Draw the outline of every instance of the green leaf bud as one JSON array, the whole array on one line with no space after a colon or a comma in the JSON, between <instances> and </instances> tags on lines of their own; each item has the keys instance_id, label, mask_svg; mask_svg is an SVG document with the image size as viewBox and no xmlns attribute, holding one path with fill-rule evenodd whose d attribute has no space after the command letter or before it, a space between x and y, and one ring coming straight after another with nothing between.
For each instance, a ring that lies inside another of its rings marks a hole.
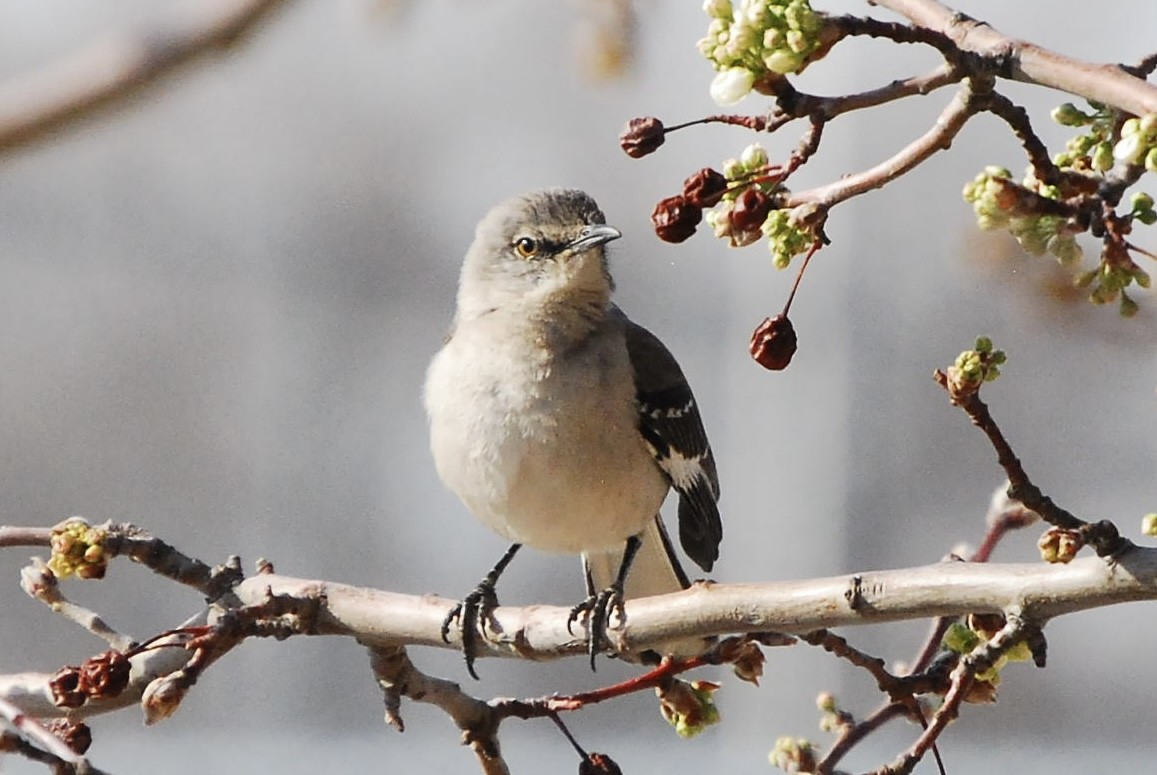
<instances>
[{"instance_id":1,"label":"green leaf bud","mask_svg":"<svg viewBox=\"0 0 1157 775\"><path fill-rule=\"evenodd\" d=\"M1131 318L1135 316L1139 310L1137 303L1122 291L1119 307L1119 312L1122 317Z\"/></svg>"},{"instance_id":2,"label":"green leaf bud","mask_svg":"<svg viewBox=\"0 0 1157 775\"><path fill-rule=\"evenodd\" d=\"M1096 171L1104 172L1112 168L1114 162L1113 149L1109 142L1101 142L1096 145L1091 156L1091 165Z\"/></svg>"},{"instance_id":3,"label":"green leaf bud","mask_svg":"<svg viewBox=\"0 0 1157 775\"><path fill-rule=\"evenodd\" d=\"M1089 123L1092 117L1086 114L1071 103L1065 103L1056 107L1052 110L1050 115L1053 121L1059 125L1072 127L1079 126Z\"/></svg>"}]
</instances>

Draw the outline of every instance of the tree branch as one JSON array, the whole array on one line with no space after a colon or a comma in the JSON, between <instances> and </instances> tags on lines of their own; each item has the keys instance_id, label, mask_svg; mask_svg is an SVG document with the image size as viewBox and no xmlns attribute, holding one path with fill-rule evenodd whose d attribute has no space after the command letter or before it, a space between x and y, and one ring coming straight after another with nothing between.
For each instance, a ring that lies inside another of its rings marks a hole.
<instances>
[{"instance_id":1,"label":"tree branch","mask_svg":"<svg viewBox=\"0 0 1157 775\"><path fill-rule=\"evenodd\" d=\"M284 4L285 0L219 0L193 17L129 35L122 34L94 44L41 71L18 77L0 85L0 154L30 144L85 120L102 110L121 103L168 77L183 65L203 56L229 49L274 11Z\"/></svg>"},{"instance_id":2,"label":"tree branch","mask_svg":"<svg viewBox=\"0 0 1157 775\"><path fill-rule=\"evenodd\" d=\"M983 612L1019 611L1026 620L1041 622L1064 614L1136 600L1157 599L1157 549L1132 547L1111 561L1093 557L1076 560L1066 565L949 563L823 579L752 584L698 584L682 592L626 602L627 625L612 633L619 649L629 654L666 642L689 637L765 631L804 633L819 629ZM402 644L449 648L441 639L441 623L454 601L431 596L415 596L315 580L305 580L270 574L251 577L234 590L243 605L262 605L271 594L316 602L315 634L352 636L371 648L394 648ZM499 607L488 630L495 636L480 643L480 656L503 656L545 661L585 653L585 640L567 631L568 608L536 605L522 608ZM152 679L183 668L191 658L182 641L178 647L159 648L133 657L131 686L122 695L67 711L64 715L82 717L120 708L137 700ZM37 717L62 716L61 709L52 704L47 674L0 675L0 695ZM850 604L848 592L854 585L858 593L855 607Z\"/></svg>"},{"instance_id":3,"label":"tree branch","mask_svg":"<svg viewBox=\"0 0 1157 775\"><path fill-rule=\"evenodd\" d=\"M1065 56L1029 42L1008 37L989 25L957 12L933 0L875 0L875 4L889 9L906 18L914 25L946 35L962 50L991 59L999 64L997 72L1001 77L1051 88L1117 107L1138 115L1157 112L1157 88L1115 65L1093 64Z\"/></svg>"}]
</instances>

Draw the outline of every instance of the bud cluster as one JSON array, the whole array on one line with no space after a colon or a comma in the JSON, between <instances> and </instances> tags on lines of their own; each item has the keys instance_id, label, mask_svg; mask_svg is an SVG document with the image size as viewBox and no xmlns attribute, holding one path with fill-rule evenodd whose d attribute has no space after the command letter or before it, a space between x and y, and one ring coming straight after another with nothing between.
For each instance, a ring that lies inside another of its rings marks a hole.
<instances>
[{"instance_id":1,"label":"bud cluster","mask_svg":"<svg viewBox=\"0 0 1157 775\"><path fill-rule=\"evenodd\" d=\"M820 32L824 25L824 17L811 8L808 0L740 0L737 8L731 0L705 0L703 8L711 20L706 36L698 42L699 51L710 61L718 72L710 88L711 97L721 105L735 104L748 94L758 79L770 73L782 75L800 71L820 45Z\"/></svg>"},{"instance_id":2,"label":"bud cluster","mask_svg":"<svg viewBox=\"0 0 1157 775\"><path fill-rule=\"evenodd\" d=\"M777 268L786 268L794 256L804 252L811 246L815 238L811 228L794 222L791 211L777 208L777 198L789 192L780 182L779 169L771 166L765 149L757 142L745 148L738 158L729 159L724 162L722 175L727 184L725 191L714 207L705 214L706 223L720 239L727 239L730 247L739 247L751 244L763 237L768 239L768 246Z\"/></svg>"},{"instance_id":3,"label":"bud cluster","mask_svg":"<svg viewBox=\"0 0 1157 775\"><path fill-rule=\"evenodd\" d=\"M720 714L712 696L720 688L719 684L702 680L688 682L676 678L671 684L655 689L660 701L660 710L665 720L674 727L676 732L680 737L687 738L697 735L709 726L720 722Z\"/></svg>"},{"instance_id":4,"label":"bud cluster","mask_svg":"<svg viewBox=\"0 0 1157 775\"><path fill-rule=\"evenodd\" d=\"M1104 261L1096 268L1077 275L1075 282L1078 287L1090 288L1089 299L1096 304L1106 304L1118 301L1120 314L1124 317L1133 317L1139 310L1137 303L1127 294L1125 288L1134 283L1147 290L1151 284L1151 276L1138 266L1122 251L1120 257L1123 261L1115 262Z\"/></svg>"},{"instance_id":5,"label":"bud cluster","mask_svg":"<svg viewBox=\"0 0 1157 775\"><path fill-rule=\"evenodd\" d=\"M823 692L816 697L816 706L822 713L819 725L822 732L838 732L854 725L855 721L853 716L847 711L840 707L835 696L829 692Z\"/></svg>"},{"instance_id":6,"label":"bud cluster","mask_svg":"<svg viewBox=\"0 0 1157 775\"><path fill-rule=\"evenodd\" d=\"M1038 542L1038 548L1044 561L1053 564L1066 564L1073 560L1079 551L1086 543L1079 531L1055 527L1053 527L1043 533Z\"/></svg>"},{"instance_id":7,"label":"bud cluster","mask_svg":"<svg viewBox=\"0 0 1157 775\"><path fill-rule=\"evenodd\" d=\"M108 558L102 544L107 538L107 531L101 528L91 526L84 520L75 516L53 529L50 545L52 553L47 565L56 577L62 579L74 574L83 579L100 579L106 574Z\"/></svg>"},{"instance_id":8,"label":"bud cluster","mask_svg":"<svg viewBox=\"0 0 1157 775\"><path fill-rule=\"evenodd\" d=\"M1116 113L1102 104L1090 102L1092 113L1086 113L1071 103L1065 103L1053 109L1051 117L1055 123L1069 127L1087 127L1087 131L1068 140L1065 149L1053 157L1054 162L1060 169L1101 175L1111 169L1114 163L1113 135Z\"/></svg>"},{"instance_id":9,"label":"bud cluster","mask_svg":"<svg viewBox=\"0 0 1157 775\"><path fill-rule=\"evenodd\" d=\"M953 366L949 368L948 375L950 382L957 391L963 393L975 392L985 382L995 381L1000 375L1000 367L1008 358L1003 350L994 350L992 341L987 337L982 336L977 338L973 349L960 353Z\"/></svg>"},{"instance_id":10,"label":"bud cluster","mask_svg":"<svg viewBox=\"0 0 1157 775\"><path fill-rule=\"evenodd\" d=\"M1004 168L989 165L965 186L962 193L965 200L973 205L978 227L984 230L1006 229L1013 235L1028 254L1038 256L1048 252L1063 264L1074 264L1082 258L1082 251L1066 218L1053 214L1042 214L1023 210L1021 192L1027 190L1051 199L1059 199L1060 193L1056 188L1037 181L1030 168L1021 186L1013 182L1011 172Z\"/></svg>"},{"instance_id":11,"label":"bud cluster","mask_svg":"<svg viewBox=\"0 0 1157 775\"><path fill-rule=\"evenodd\" d=\"M1056 107L1050 114L1055 122L1064 126L1086 128L1086 132L1069 139L1064 151L1054 156L1053 161L1063 172L1059 186L1047 184L1037 178L1031 166L1020 184L1015 182L1007 169L988 166L963 188L964 199L973 205L980 229L1007 229L1030 255L1052 254L1062 265L1078 264L1083 253L1074 236L1087 228L1062 215L1041 211L1040 197L1065 202L1094 194L1116 162L1144 166L1147 170L1157 172L1157 114L1125 120L1118 131L1119 113L1103 105L1090 101L1091 112L1085 112L1069 102ZM1151 277L1132 260L1121 236L1130 232L1133 223L1157 224L1153 197L1142 191L1131 195L1128 214L1107 216L1116 224L1113 234L1106 238L1098 267L1075 275L1074 285L1089 289L1089 300L1097 304L1118 303L1121 316L1130 317L1136 314L1139 306L1124 292L1133 283L1148 289Z\"/></svg>"},{"instance_id":12,"label":"bud cluster","mask_svg":"<svg viewBox=\"0 0 1157 775\"><path fill-rule=\"evenodd\" d=\"M1001 682L1000 671L1010 662L1019 662L1028 661L1033 658L1031 649L1026 641L1022 640L1004 651L988 668L977 672L974 677L974 683L965 698L968 703L993 702L996 698L996 689ZM989 617L974 615L968 618L968 624L956 622L949 627L940 643L944 650L964 656L971 653L977 648L991 640L997 630L986 626Z\"/></svg>"},{"instance_id":13,"label":"bud cluster","mask_svg":"<svg viewBox=\"0 0 1157 775\"><path fill-rule=\"evenodd\" d=\"M815 746L807 739L782 736L776 740L775 746L768 756L770 764L788 773L813 773L817 764Z\"/></svg>"}]
</instances>

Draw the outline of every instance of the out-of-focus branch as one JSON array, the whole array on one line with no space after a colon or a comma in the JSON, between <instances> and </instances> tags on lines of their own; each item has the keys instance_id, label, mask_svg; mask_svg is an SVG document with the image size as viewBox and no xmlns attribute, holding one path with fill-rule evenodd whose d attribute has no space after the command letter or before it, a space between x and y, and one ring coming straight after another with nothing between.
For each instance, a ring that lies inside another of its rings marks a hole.
<instances>
[{"instance_id":1,"label":"out-of-focus branch","mask_svg":"<svg viewBox=\"0 0 1157 775\"><path fill-rule=\"evenodd\" d=\"M34 760L43 762L54 767L56 772L82 772L88 775L102 775L102 772L91 765L84 756L72 750L59 738L35 720L27 716L21 708L0 697L0 718L13 728L10 742L0 738L0 751L12 750Z\"/></svg>"},{"instance_id":2,"label":"out-of-focus branch","mask_svg":"<svg viewBox=\"0 0 1157 775\"><path fill-rule=\"evenodd\" d=\"M229 49L279 7L285 4L285 0L218 0L212 3L195 4L198 10L187 18L170 20L165 24L133 34L120 34L80 50L42 70L14 78L0 85L0 154L37 141L87 119L102 110L121 103L174 73L178 68L203 56Z\"/></svg>"}]
</instances>

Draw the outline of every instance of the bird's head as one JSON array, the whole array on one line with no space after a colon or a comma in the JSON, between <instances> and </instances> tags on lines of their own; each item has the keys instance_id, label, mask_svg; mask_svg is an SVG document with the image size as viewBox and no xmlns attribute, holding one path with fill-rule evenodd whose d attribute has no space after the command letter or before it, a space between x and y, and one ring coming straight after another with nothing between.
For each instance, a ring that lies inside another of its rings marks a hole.
<instances>
[{"instance_id":1,"label":"bird's head","mask_svg":"<svg viewBox=\"0 0 1157 775\"><path fill-rule=\"evenodd\" d=\"M499 203L480 221L463 267L459 297L459 311L466 314L514 306L596 305L601 310L609 303L613 282L608 271L604 245L622 235L618 230L606 225L604 216L595 201L581 190L549 189L524 194Z\"/></svg>"}]
</instances>

